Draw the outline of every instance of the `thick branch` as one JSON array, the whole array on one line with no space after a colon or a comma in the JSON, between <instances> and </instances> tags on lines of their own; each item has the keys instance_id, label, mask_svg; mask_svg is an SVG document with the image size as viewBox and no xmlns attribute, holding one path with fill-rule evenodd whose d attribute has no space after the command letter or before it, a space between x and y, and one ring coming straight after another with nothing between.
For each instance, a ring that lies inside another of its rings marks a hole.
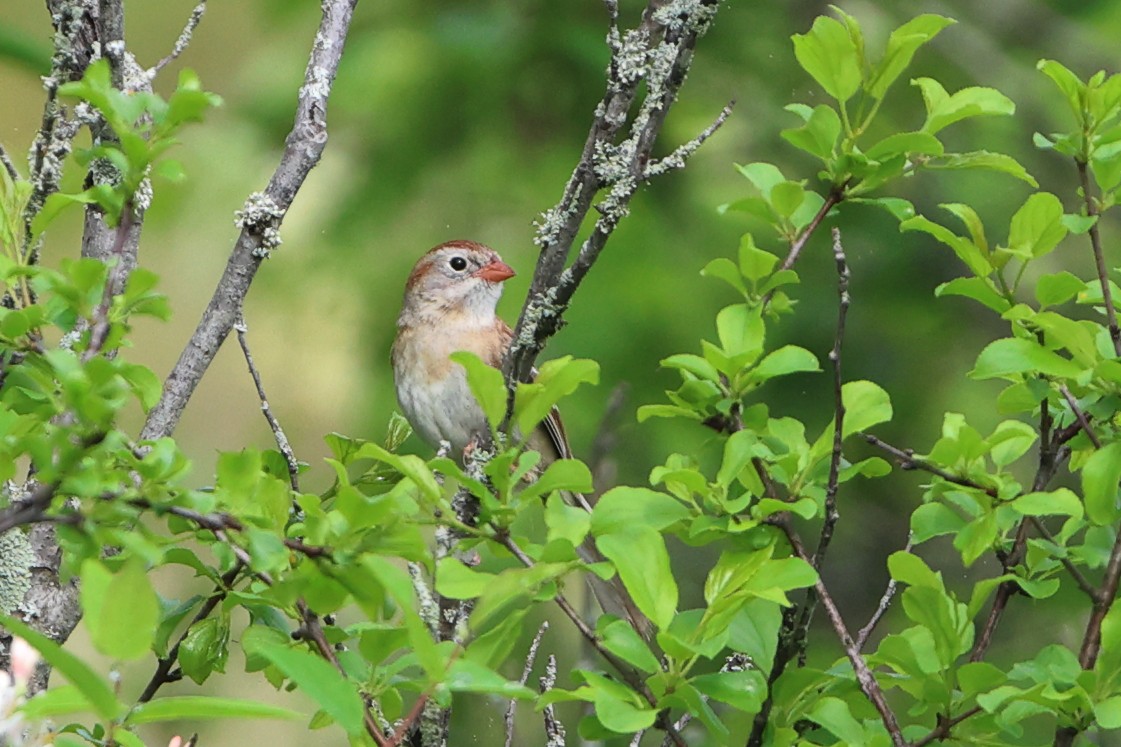
<instances>
[{"instance_id":1,"label":"thick branch","mask_svg":"<svg viewBox=\"0 0 1121 747\"><path fill-rule=\"evenodd\" d=\"M170 435L174 430L187 403L234 324L260 264L277 241L276 231L308 173L318 162L327 143L326 114L328 97L336 74L355 5L358 0L324 0L322 19L314 40L299 96L293 129L287 137L283 156L263 194L252 196L241 218L242 230L211 300L198 325L165 383L160 401L151 411L141 433L141 439L152 439Z\"/></svg>"},{"instance_id":2,"label":"thick branch","mask_svg":"<svg viewBox=\"0 0 1121 747\"><path fill-rule=\"evenodd\" d=\"M580 158L558 204L543 215L535 241L542 249L504 366L509 387L528 378L536 356L561 324L561 314L621 218L626 215L631 197L643 182L667 170L678 167L721 124L728 114L727 108L709 129L665 159L651 163L653 145L691 65L696 42L705 33L719 7L717 0L649 0L640 25L621 34L617 24L617 3L613 0L607 3L613 21L608 41L612 49L605 93L598 107ZM605 188L611 191L596 207L601 214L590 236L585 240L572 267L565 269L572 247L598 193ZM646 93L626 137L620 138L641 85L645 83Z\"/></svg>"}]
</instances>

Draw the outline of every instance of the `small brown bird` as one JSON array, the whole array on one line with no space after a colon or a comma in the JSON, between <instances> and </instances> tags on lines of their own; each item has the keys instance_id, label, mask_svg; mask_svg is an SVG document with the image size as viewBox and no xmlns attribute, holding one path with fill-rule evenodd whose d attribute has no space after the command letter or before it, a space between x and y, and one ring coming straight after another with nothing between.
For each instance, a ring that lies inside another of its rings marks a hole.
<instances>
[{"instance_id":1,"label":"small brown bird","mask_svg":"<svg viewBox=\"0 0 1121 747\"><path fill-rule=\"evenodd\" d=\"M403 306L397 322L398 332L391 352L398 401L405 415L422 439L437 449L441 441L447 441L457 457L468 444L488 428L485 416L469 389L463 368L448 358L455 351L470 351L490 366L499 367L512 339L512 330L495 312L504 281L516 275L494 250L473 241L459 240L444 243L427 252L415 265L406 284ZM572 456L559 413L554 409L530 438L529 447L542 453L543 463Z\"/></svg>"},{"instance_id":2,"label":"small brown bird","mask_svg":"<svg viewBox=\"0 0 1121 747\"><path fill-rule=\"evenodd\" d=\"M392 357L397 397L404 414L421 438L437 449L442 441L448 442L456 458L488 427L485 415L470 390L463 367L448 358L455 351L469 351L489 365L498 367L514 336L510 327L495 314L503 283L516 274L493 249L474 241L454 240L432 248L415 265L407 281ZM528 447L542 454L542 468L558 458L571 458L571 452L558 411L554 408L528 439ZM648 631L648 623L617 583L604 594L597 583L593 588L602 606L627 617L644 633ZM602 560L590 537L581 551L588 563ZM591 510L583 496L573 495L575 503Z\"/></svg>"}]
</instances>

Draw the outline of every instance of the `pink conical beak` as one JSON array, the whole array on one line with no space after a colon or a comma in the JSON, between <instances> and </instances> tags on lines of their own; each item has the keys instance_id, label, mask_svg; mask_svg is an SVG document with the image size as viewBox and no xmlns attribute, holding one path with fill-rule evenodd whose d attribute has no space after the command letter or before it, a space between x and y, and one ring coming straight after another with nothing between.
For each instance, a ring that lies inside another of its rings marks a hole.
<instances>
[{"instance_id":1,"label":"pink conical beak","mask_svg":"<svg viewBox=\"0 0 1121 747\"><path fill-rule=\"evenodd\" d=\"M495 283L502 282L512 277L516 274L514 270L499 259L495 259L475 272L475 276L489 282Z\"/></svg>"}]
</instances>

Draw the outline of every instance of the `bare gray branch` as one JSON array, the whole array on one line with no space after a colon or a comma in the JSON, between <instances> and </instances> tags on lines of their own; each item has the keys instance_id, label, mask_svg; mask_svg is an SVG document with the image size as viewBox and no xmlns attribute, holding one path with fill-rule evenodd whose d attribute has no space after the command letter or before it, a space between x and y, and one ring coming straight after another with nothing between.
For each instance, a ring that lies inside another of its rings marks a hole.
<instances>
[{"instance_id":1,"label":"bare gray branch","mask_svg":"<svg viewBox=\"0 0 1121 747\"><path fill-rule=\"evenodd\" d=\"M318 163L327 142L326 116L328 99L338 67L355 5L358 0L323 0L322 19L316 34L298 98L294 125L286 140L283 156L267 187L257 200L271 207L266 220L242 220L240 233L225 270L197 327L165 382L162 398L151 411L141 433L142 440L163 437L173 432L188 401L238 317L242 304L261 262L275 242L279 225L310 170Z\"/></svg>"}]
</instances>

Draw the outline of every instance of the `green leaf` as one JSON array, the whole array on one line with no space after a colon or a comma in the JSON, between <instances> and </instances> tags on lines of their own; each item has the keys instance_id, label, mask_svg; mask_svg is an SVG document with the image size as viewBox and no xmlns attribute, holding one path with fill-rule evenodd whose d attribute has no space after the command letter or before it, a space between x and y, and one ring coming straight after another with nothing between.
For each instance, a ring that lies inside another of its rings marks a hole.
<instances>
[{"instance_id":1,"label":"green leaf","mask_svg":"<svg viewBox=\"0 0 1121 747\"><path fill-rule=\"evenodd\" d=\"M594 704L596 717L604 727L611 731L622 734L631 734L651 727L657 715L657 710L641 705L640 699L626 687L604 676L591 672L582 671L578 674L583 677L592 691L592 700Z\"/></svg>"},{"instance_id":2,"label":"green leaf","mask_svg":"<svg viewBox=\"0 0 1121 747\"><path fill-rule=\"evenodd\" d=\"M437 500L442 495L442 490L431 470L424 461L415 455L401 455L390 452L378 444L367 442L362 444L352 456L352 460L371 459L387 464L413 482L429 500Z\"/></svg>"},{"instance_id":3,"label":"green leaf","mask_svg":"<svg viewBox=\"0 0 1121 747\"><path fill-rule=\"evenodd\" d=\"M724 281L734 289L746 296L747 290L740 272L733 261L725 257L719 257L709 262L701 271L701 275L705 277L713 277ZM745 234L745 238L751 234Z\"/></svg>"},{"instance_id":4,"label":"green leaf","mask_svg":"<svg viewBox=\"0 0 1121 747\"><path fill-rule=\"evenodd\" d=\"M483 411L492 430L496 430L505 417L507 392L501 371L484 363L477 355L468 351L458 351L449 356L450 360L462 366L465 370L469 388Z\"/></svg>"},{"instance_id":5,"label":"green leaf","mask_svg":"<svg viewBox=\"0 0 1121 747\"><path fill-rule=\"evenodd\" d=\"M1035 516L1062 515L1071 516L1081 520L1083 514L1083 504L1077 495L1067 488L1060 488L1055 490L1046 492L1033 492L1022 495L1011 502L1011 507L1022 515Z\"/></svg>"},{"instance_id":6,"label":"green leaf","mask_svg":"<svg viewBox=\"0 0 1121 747\"><path fill-rule=\"evenodd\" d=\"M750 308L745 304L736 304L723 308L717 315L716 321L718 337L726 355L733 357L741 355L756 356L761 352L764 342L764 327L761 317L761 306Z\"/></svg>"},{"instance_id":7,"label":"green leaf","mask_svg":"<svg viewBox=\"0 0 1121 747\"><path fill-rule=\"evenodd\" d=\"M967 568L982 555L988 552L992 547L997 538L998 530L995 513L985 513L978 518L968 523L954 538L954 546L961 553L963 562Z\"/></svg>"},{"instance_id":8,"label":"green leaf","mask_svg":"<svg viewBox=\"0 0 1121 747\"><path fill-rule=\"evenodd\" d=\"M749 232L741 238L738 256L739 263L738 268L740 273L746 278L754 283L763 278L769 276L778 260L776 255L756 247L752 236Z\"/></svg>"},{"instance_id":9,"label":"green leaf","mask_svg":"<svg viewBox=\"0 0 1121 747\"><path fill-rule=\"evenodd\" d=\"M963 528L966 522L950 508L940 503L929 503L918 507L912 514L910 524L913 540L916 544L920 544L934 537L957 533Z\"/></svg>"},{"instance_id":10,"label":"green leaf","mask_svg":"<svg viewBox=\"0 0 1121 747\"><path fill-rule=\"evenodd\" d=\"M32 645L52 667L64 676L82 695L96 714L103 719L110 720L118 718L125 711L125 706L119 701L106 680L93 671L86 663L63 648L19 619L0 613L0 622L9 632L22 638Z\"/></svg>"},{"instance_id":11,"label":"green leaf","mask_svg":"<svg viewBox=\"0 0 1121 747\"><path fill-rule=\"evenodd\" d=\"M772 190L776 185L787 181L777 166L766 162L755 162L745 165L735 164L738 172L748 179L764 198L764 202L769 203Z\"/></svg>"},{"instance_id":12,"label":"green leaf","mask_svg":"<svg viewBox=\"0 0 1121 747\"><path fill-rule=\"evenodd\" d=\"M746 713L757 713L760 707L766 690L766 684L760 672L753 670L719 672L697 676L690 679L689 683L709 697L728 704Z\"/></svg>"},{"instance_id":13,"label":"green leaf","mask_svg":"<svg viewBox=\"0 0 1121 747\"><path fill-rule=\"evenodd\" d=\"M851 434L863 431L875 425L892 420L893 411L889 395L884 389L874 382L863 380L846 382L842 388L842 402L846 411L843 426L842 436L846 438Z\"/></svg>"},{"instance_id":14,"label":"green leaf","mask_svg":"<svg viewBox=\"0 0 1121 747\"><path fill-rule=\"evenodd\" d=\"M815 356L806 349L792 345L786 345L766 355L750 373L750 381L761 383L773 378L800 372L812 372L821 371L820 366Z\"/></svg>"},{"instance_id":15,"label":"green leaf","mask_svg":"<svg viewBox=\"0 0 1121 747\"><path fill-rule=\"evenodd\" d=\"M126 562L114 575L97 560L86 560L82 566L81 597L85 623L89 629L93 644L101 652L115 659L130 660L141 658L150 651L159 619L159 601L141 561Z\"/></svg>"},{"instance_id":16,"label":"green leaf","mask_svg":"<svg viewBox=\"0 0 1121 747\"><path fill-rule=\"evenodd\" d=\"M890 87L908 66L917 50L923 45L935 37L941 30L956 22L952 19L932 14L923 14L912 19L891 32L883 57L873 69L864 87L874 99L882 99Z\"/></svg>"},{"instance_id":17,"label":"green leaf","mask_svg":"<svg viewBox=\"0 0 1121 747\"><path fill-rule=\"evenodd\" d=\"M930 78L921 77L912 81L912 84L918 86L923 96L927 111L927 117L922 130L933 135L948 126L964 119L980 116L1009 115L1015 113L1015 105L1011 100L995 89L980 87L968 87L949 96L939 82Z\"/></svg>"},{"instance_id":18,"label":"green leaf","mask_svg":"<svg viewBox=\"0 0 1121 747\"><path fill-rule=\"evenodd\" d=\"M597 384L599 379L599 366L595 361L586 359L574 359L569 355L543 363L533 382L529 384L518 384L514 408L515 424L522 434L530 434L548 415L559 400L575 391L580 385L586 383ZM502 411L505 407L505 389L502 389ZM499 412L499 421L503 415Z\"/></svg>"},{"instance_id":19,"label":"green leaf","mask_svg":"<svg viewBox=\"0 0 1121 747\"><path fill-rule=\"evenodd\" d=\"M961 203L944 203L939 206L954 215L966 226L973 244L981 250L986 256L989 252L989 248L983 223L974 209L968 205Z\"/></svg>"},{"instance_id":20,"label":"green leaf","mask_svg":"<svg viewBox=\"0 0 1121 747\"><path fill-rule=\"evenodd\" d=\"M796 147L827 162L833 157L836 144L842 129L842 122L836 110L830 106L822 104L814 108L805 120L804 126L799 128L783 130L781 136ZM792 106L787 106L786 110L793 110Z\"/></svg>"},{"instance_id":21,"label":"green leaf","mask_svg":"<svg viewBox=\"0 0 1121 747\"><path fill-rule=\"evenodd\" d=\"M744 586L744 591L756 596L773 601L784 606L789 604L785 592L814 585L818 579L818 575L811 565L797 557L768 560L756 575L749 579Z\"/></svg>"},{"instance_id":22,"label":"green leaf","mask_svg":"<svg viewBox=\"0 0 1121 747\"><path fill-rule=\"evenodd\" d=\"M920 154L925 155L941 155L944 150L942 143L934 136L925 132L906 132L892 134L870 148L865 154L869 160L883 162L900 155Z\"/></svg>"},{"instance_id":23,"label":"green leaf","mask_svg":"<svg viewBox=\"0 0 1121 747\"><path fill-rule=\"evenodd\" d=\"M459 658L451 664L445 684L451 692L466 692L491 694L504 698L531 699L537 694L533 691L519 683L508 680L497 672L473 659Z\"/></svg>"},{"instance_id":24,"label":"green leaf","mask_svg":"<svg viewBox=\"0 0 1121 747\"><path fill-rule=\"evenodd\" d=\"M935 169L955 170L972 169L984 169L1006 174L1025 182L1033 187L1038 187L1038 183L1019 162L1007 154L984 151L973 151L975 152L948 154L938 157L932 158L924 164L924 168Z\"/></svg>"},{"instance_id":25,"label":"green leaf","mask_svg":"<svg viewBox=\"0 0 1121 747\"><path fill-rule=\"evenodd\" d=\"M305 651L266 643L254 652L265 657L337 722L348 735L356 736L364 732L364 706L354 685L343 677L333 666L321 658Z\"/></svg>"},{"instance_id":26,"label":"green leaf","mask_svg":"<svg viewBox=\"0 0 1121 747\"><path fill-rule=\"evenodd\" d=\"M40 721L63 715L82 713L89 713L93 710L88 699L73 685L52 686L47 690L38 693L19 708L19 712L27 719L31 721Z\"/></svg>"},{"instance_id":27,"label":"green leaf","mask_svg":"<svg viewBox=\"0 0 1121 747\"><path fill-rule=\"evenodd\" d=\"M761 447L755 433L750 430L745 429L732 434L725 443L721 464L716 477L716 482L720 485L727 487L738 477L754 456L762 456L765 452L765 447Z\"/></svg>"},{"instance_id":28,"label":"green leaf","mask_svg":"<svg viewBox=\"0 0 1121 747\"><path fill-rule=\"evenodd\" d=\"M164 696L149 702L137 705L124 720L124 724L131 725L179 720L209 720L223 718L238 718L299 720L305 717L302 714L282 707L254 700L220 697L196 696Z\"/></svg>"},{"instance_id":29,"label":"green leaf","mask_svg":"<svg viewBox=\"0 0 1121 747\"><path fill-rule=\"evenodd\" d=\"M1121 479L1121 442L1113 442L1093 452L1082 467L1081 480L1087 516L1092 523L1099 526L1113 523L1119 515L1117 502L1118 484Z\"/></svg>"},{"instance_id":30,"label":"green leaf","mask_svg":"<svg viewBox=\"0 0 1121 747\"><path fill-rule=\"evenodd\" d=\"M229 629L228 622L214 617L210 617L192 624L181 644L179 652L179 663L184 673L198 684L202 684L213 671L223 671L228 655L228 647Z\"/></svg>"},{"instance_id":31,"label":"green leaf","mask_svg":"<svg viewBox=\"0 0 1121 747\"><path fill-rule=\"evenodd\" d=\"M615 565L621 580L638 608L660 629L668 627L676 611L678 599L678 588L671 569L669 557L663 538L658 531L648 526L637 525L608 534L597 536L596 544L601 553Z\"/></svg>"},{"instance_id":32,"label":"green leaf","mask_svg":"<svg viewBox=\"0 0 1121 747\"><path fill-rule=\"evenodd\" d=\"M901 222L899 226L900 231L918 230L929 234L942 243L951 248L963 263L977 276L986 276L992 272L993 268L983 251L970 240L959 236L943 226L920 215Z\"/></svg>"},{"instance_id":33,"label":"green leaf","mask_svg":"<svg viewBox=\"0 0 1121 747\"><path fill-rule=\"evenodd\" d=\"M990 457L998 467L1004 467L1011 464L1018 459L1034 444L1038 437L1034 429L1026 423L1014 420L1000 422L987 442L991 445Z\"/></svg>"},{"instance_id":34,"label":"green leaf","mask_svg":"<svg viewBox=\"0 0 1121 747\"><path fill-rule=\"evenodd\" d=\"M753 598L745 601L729 628L728 647L748 655L764 674L770 675L777 646L778 636L782 621L782 612L779 606L765 599Z\"/></svg>"},{"instance_id":35,"label":"green leaf","mask_svg":"<svg viewBox=\"0 0 1121 747\"><path fill-rule=\"evenodd\" d=\"M675 354L664 359L659 363L663 367L685 371L701 379L716 382L720 380L719 371L708 361L700 356L689 354Z\"/></svg>"},{"instance_id":36,"label":"green leaf","mask_svg":"<svg viewBox=\"0 0 1121 747\"><path fill-rule=\"evenodd\" d=\"M1059 62L1044 59L1037 62L1037 69L1053 81L1065 98L1070 109L1077 121L1081 121L1083 114L1083 109L1086 99L1086 85L1071 71Z\"/></svg>"},{"instance_id":37,"label":"green leaf","mask_svg":"<svg viewBox=\"0 0 1121 747\"><path fill-rule=\"evenodd\" d=\"M458 558L450 557L444 557L438 562L435 576L437 593L450 598L462 600L471 599L481 596L494 581L494 575L490 573L482 573L468 567Z\"/></svg>"},{"instance_id":38,"label":"green leaf","mask_svg":"<svg viewBox=\"0 0 1121 747\"><path fill-rule=\"evenodd\" d=\"M772 557L774 548L771 544L759 549L751 549L739 546L733 546L726 548L708 574L704 586L704 599L709 606L717 605L721 600L738 594L748 582L752 580Z\"/></svg>"},{"instance_id":39,"label":"green leaf","mask_svg":"<svg viewBox=\"0 0 1121 747\"><path fill-rule=\"evenodd\" d=\"M805 190L801 184L793 181L785 181L774 186L771 191L770 198L771 203L776 213L783 218L788 218L794 214L802 204L805 198Z\"/></svg>"},{"instance_id":40,"label":"green leaf","mask_svg":"<svg viewBox=\"0 0 1121 747\"><path fill-rule=\"evenodd\" d=\"M1008 251L1024 259L1041 257L1053 250L1068 232L1063 222L1063 206L1055 195L1043 191L1031 195L1012 217L1009 235Z\"/></svg>"},{"instance_id":41,"label":"green leaf","mask_svg":"<svg viewBox=\"0 0 1121 747\"><path fill-rule=\"evenodd\" d=\"M629 622L619 619L614 619L596 630L605 647L621 659L649 674L660 671L661 667L657 657L652 653L649 647Z\"/></svg>"},{"instance_id":42,"label":"green leaf","mask_svg":"<svg viewBox=\"0 0 1121 747\"><path fill-rule=\"evenodd\" d=\"M861 60L855 43L845 26L834 19L823 16L817 16L809 33L792 36L796 59L804 70L811 75L830 96L841 102L847 101L859 89L861 81Z\"/></svg>"},{"instance_id":43,"label":"green leaf","mask_svg":"<svg viewBox=\"0 0 1121 747\"><path fill-rule=\"evenodd\" d=\"M1104 729L1112 730L1121 728L1121 695L1114 695L1094 704L1094 717L1097 725Z\"/></svg>"},{"instance_id":44,"label":"green leaf","mask_svg":"<svg viewBox=\"0 0 1121 747\"><path fill-rule=\"evenodd\" d=\"M1062 304L1074 298L1081 292L1086 289L1087 283L1066 270L1057 273L1043 275L1038 279L1035 290L1035 296L1041 308Z\"/></svg>"},{"instance_id":45,"label":"green leaf","mask_svg":"<svg viewBox=\"0 0 1121 747\"><path fill-rule=\"evenodd\" d=\"M1069 232L1078 235L1083 235L1089 232L1090 229L1098 223L1099 216L1090 216L1074 214L1064 214L1062 217L1062 222Z\"/></svg>"},{"instance_id":46,"label":"green leaf","mask_svg":"<svg viewBox=\"0 0 1121 747\"><path fill-rule=\"evenodd\" d=\"M593 509L591 527L593 534L598 535L624 531L635 526L647 526L659 532L691 516L689 509L667 494L641 487L619 486L609 490L600 497Z\"/></svg>"},{"instance_id":47,"label":"green leaf","mask_svg":"<svg viewBox=\"0 0 1121 747\"><path fill-rule=\"evenodd\" d=\"M849 747L868 744L868 740L863 727L852 715L847 704L838 698L829 696L820 698L806 717L822 726Z\"/></svg>"},{"instance_id":48,"label":"green leaf","mask_svg":"<svg viewBox=\"0 0 1121 747\"><path fill-rule=\"evenodd\" d=\"M910 552L898 551L889 556L887 563L891 578L899 582L918 587L925 587L943 591L944 585L940 576L930 569L922 559Z\"/></svg>"},{"instance_id":49,"label":"green leaf","mask_svg":"<svg viewBox=\"0 0 1121 747\"><path fill-rule=\"evenodd\" d=\"M983 349L978 357L974 369L968 374L973 379L1002 378L1014 378L1019 374L1045 375L1063 378L1078 378L1082 368L1070 360L1062 357L1031 340L1020 338L1002 338L991 343Z\"/></svg>"},{"instance_id":50,"label":"green leaf","mask_svg":"<svg viewBox=\"0 0 1121 747\"><path fill-rule=\"evenodd\" d=\"M122 376L139 401L145 413L157 404L162 394L162 382L150 368L137 364L131 364L121 361L119 370Z\"/></svg>"},{"instance_id":51,"label":"green leaf","mask_svg":"<svg viewBox=\"0 0 1121 747\"><path fill-rule=\"evenodd\" d=\"M909 201L901 198L891 197L865 198L863 197L850 197L845 202L872 205L883 209L887 211L899 221L904 221L915 216L915 210L913 204Z\"/></svg>"},{"instance_id":52,"label":"green leaf","mask_svg":"<svg viewBox=\"0 0 1121 747\"><path fill-rule=\"evenodd\" d=\"M558 539L568 540L575 547L579 547L589 532L591 517L585 509L575 506L571 506L559 495L552 495L546 500L545 522L548 529L547 542L552 542Z\"/></svg>"},{"instance_id":53,"label":"green leaf","mask_svg":"<svg viewBox=\"0 0 1121 747\"><path fill-rule=\"evenodd\" d=\"M92 192L85 191L77 194L70 194L59 192L54 192L47 197L42 207L32 220L31 229L32 237L39 237L64 209L72 205L81 204L92 204L97 202L96 198Z\"/></svg>"},{"instance_id":54,"label":"green leaf","mask_svg":"<svg viewBox=\"0 0 1121 747\"><path fill-rule=\"evenodd\" d=\"M593 488L593 477L590 470L584 462L574 459L559 459L552 462L536 480L524 488L520 494L523 498L545 496L557 490L583 493L590 492Z\"/></svg>"},{"instance_id":55,"label":"green leaf","mask_svg":"<svg viewBox=\"0 0 1121 747\"><path fill-rule=\"evenodd\" d=\"M1000 294L995 285L988 277L981 277L974 276L957 278L937 286L934 293L935 297L952 296L958 296L970 298L999 313L1003 313L1009 309L1011 305L1007 298Z\"/></svg>"}]
</instances>

